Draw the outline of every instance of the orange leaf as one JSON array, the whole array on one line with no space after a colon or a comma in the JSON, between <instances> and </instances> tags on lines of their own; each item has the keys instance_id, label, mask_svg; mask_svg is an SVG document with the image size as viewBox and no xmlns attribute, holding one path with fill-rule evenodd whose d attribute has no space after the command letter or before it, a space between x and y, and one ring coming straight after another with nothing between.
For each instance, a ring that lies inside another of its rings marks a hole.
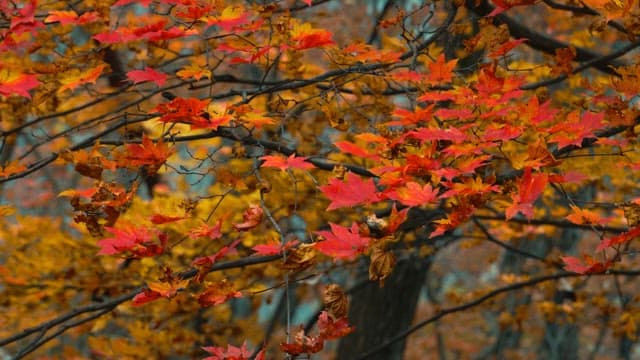
<instances>
[{"instance_id":1,"label":"orange leaf","mask_svg":"<svg viewBox=\"0 0 640 360\"><path fill-rule=\"evenodd\" d=\"M62 86L58 90L58 94L66 90L74 90L79 86L85 84L91 83L95 83L101 74L106 67L105 63L100 65L82 72L76 71L72 71L70 75L61 79Z\"/></svg>"},{"instance_id":2,"label":"orange leaf","mask_svg":"<svg viewBox=\"0 0 640 360\"><path fill-rule=\"evenodd\" d=\"M273 167L285 171L288 169L301 169L305 170L309 169L314 168L314 165L306 161L307 157L298 157L294 154L292 154L286 158L282 156L276 155L275 156L267 155L263 156L259 159L264 160L263 167Z\"/></svg>"},{"instance_id":3,"label":"orange leaf","mask_svg":"<svg viewBox=\"0 0 640 360\"><path fill-rule=\"evenodd\" d=\"M234 298L238 298L242 297L242 293L234 289L232 284L225 280L215 283L211 284L207 287L205 291L198 296L198 302L201 307L206 307L221 304L229 300Z\"/></svg>"},{"instance_id":4,"label":"orange leaf","mask_svg":"<svg viewBox=\"0 0 640 360\"><path fill-rule=\"evenodd\" d=\"M457 65L458 59L454 59L450 61L446 62L444 54L440 54L436 60L436 61L428 64L429 72L427 78L430 84L434 85L451 82L453 77L453 71Z\"/></svg>"}]
</instances>

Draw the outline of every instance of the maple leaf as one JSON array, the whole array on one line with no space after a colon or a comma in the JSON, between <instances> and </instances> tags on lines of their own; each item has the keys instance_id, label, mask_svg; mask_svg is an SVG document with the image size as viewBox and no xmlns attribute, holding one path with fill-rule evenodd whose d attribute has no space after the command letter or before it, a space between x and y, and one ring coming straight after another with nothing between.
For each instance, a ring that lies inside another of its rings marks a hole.
<instances>
[{"instance_id":1,"label":"maple leaf","mask_svg":"<svg viewBox=\"0 0 640 360\"><path fill-rule=\"evenodd\" d=\"M118 160L128 167L137 167L146 165L150 166L149 172L152 173L156 172L160 166L165 163L168 158L176 151L161 139L156 143L144 134L143 136L141 144L127 144L126 149L126 153Z\"/></svg>"},{"instance_id":2,"label":"maple leaf","mask_svg":"<svg viewBox=\"0 0 640 360\"><path fill-rule=\"evenodd\" d=\"M326 30L312 28L311 24L306 23L301 25L295 25L291 31L292 36L291 38L293 42L292 48L296 50L303 50L313 48L326 46L336 44L332 39L332 33Z\"/></svg>"},{"instance_id":3,"label":"maple leaf","mask_svg":"<svg viewBox=\"0 0 640 360\"><path fill-rule=\"evenodd\" d=\"M335 178L330 179L328 185L318 187L324 195L332 201L326 209L331 210L343 207L348 207L380 201L380 197L377 192L373 179L362 180L362 178L357 175L350 172L346 174L344 182Z\"/></svg>"},{"instance_id":4,"label":"maple leaf","mask_svg":"<svg viewBox=\"0 0 640 360\"><path fill-rule=\"evenodd\" d=\"M213 356L205 357L203 360L248 360L252 359L257 360L264 360L265 354L265 350L263 349L256 354L255 358L252 358L252 352L248 351L246 341L244 341L241 347L237 347L230 344L228 344L226 349L226 351L224 347L216 347L214 346L204 347L201 348Z\"/></svg>"},{"instance_id":5,"label":"maple leaf","mask_svg":"<svg viewBox=\"0 0 640 360\"><path fill-rule=\"evenodd\" d=\"M153 81L155 83L159 86L161 86L165 83L167 79L167 75L152 68L147 67L142 70L132 70L127 73L127 77L131 80L136 84L143 82L149 81Z\"/></svg>"},{"instance_id":6,"label":"maple leaf","mask_svg":"<svg viewBox=\"0 0 640 360\"><path fill-rule=\"evenodd\" d=\"M561 260L565 263L564 270L580 274L589 274L600 273L604 272L611 267L613 261L609 260L603 262L599 262L587 255L583 255L583 261L575 257L562 257Z\"/></svg>"},{"instance_id":7,"label":"maple leaf","mask_svg":"<svg viewBox=\"0 0 640 360\"><path fill-rule=\"evenodd\" d=\"M0 95L8 97L8 96L17 95L31 99L29 91L40 85L36 75L32 75L24 74L14 75L3 69L0 75Z\"/></svg>"},{"instance_id":8,"label":"maple leaf","mask_svg":"<svg viewBox=\"0 0 640 360\"><path fill-rule=\"evenodd\" d=\"M292 343L281 343L280 348L285 352L295 357L295 356L303 354L311 354L319 352L323 349L324 345L324 340L319 336L307 336L304 330L301 326L300 329L295 333L294 342Z\"/></svg>"},{"instance_id":9,"label":"maple leaf","mask_svg":"<svg viewBox=\"0 0 640 360\"><path fill-rule=\"evenodd\" d=\"M189 64L189 65L176 72L176 74L179 78L184 79L194 78L197 82L203 77L207 77L205 78L211 79L211 71L205 68L199 66L195 64Z\"/></svg>"},{"instance_id":10,"label":"maple leaf","mask_svg":"<svg viewBox=\"0 0 640 360\"><path fill-rule=\"evenodd\" d=\"M59 11L53 10L49 12L49 14L44 21L46 23L59 22L61 25L74 24L82 25L100 20L100 14L94 11L90 12L86 12L79 16L76 12L72 10L66 11Z\"/></svg>"},{"instance_id":11,"label":"maple leaf","mask_svg":"<svg viewBox=\"0 0 640 360\"><path fill-rule=\"evenodd\" d=\"M570 205L572 213L564 218L575 224L596 224L601 225L606 222L600 216L600 215L593 211L586 209L581 209L574 205Z\"/></svg>"},{"instance_id":12,"label":"maple leaf","mask_svg":"<svg viewBox=\"0 0 640 360\"><path fill-rule=\"evenodd\" d=\"M336 141L333 145L337 147L342 152L347 154L351 154L359 157L372 159L373 160L379 160L380 156L376 153L373 153L366 149L364 149L357 145L351 142L347 141Z\"/></svg>"},{"instance_id":13,"label":"maple leaf","mask_svg":"<svg viewBox=\"0 0 640 360\"><path fill-rule=\"evenodd\" d=\"M504 56L510 51L527 40L526 38L521 38L523 39L517 39L511 40L501 45L496 49L487 55L487 57L494 59L496 59Z\"/></svg>"},{"instance_id":14,"label":"maple leaf","mask_svg":"<svg viewBox=\"0 0 640 360\"><path fill-rule=\"evenodd\" d=\"M230 5L225 8L220 15L214 19L208 21L206 26L211 26L215 25L220 27L224 32L230 32L236 28L240 26L249 22L249 13L245 11L243 7L234 5Z\"/></svg>"},{"instance_id":15,"label":"maple leaf","mask_svg":"<svg viewBox=\"0 0 640 360\"><path fill-rule=\"evenodd\" d=\"M318 317L318 325L319 333L320 337L326 340L335 339L343 337L355 331L355 328L350 326L346 317L342 317L335 320L331 317L327 311L322 311Z\"/></svg>"},{"instance_id":16,"label":"maple leaf","mask_svg":"<svg viewBox=\"0 0 640 360\"><path fill-rule=\"evenodd\" d=\"M521 6L530 5L536 2L538 0L491 0L496 4L496 8L489 14L488 13L487 17L493 17L513 7Z\"/></svg>"},{"instance_id":17,"label":"maple leaf","mask_svg":"<svg viewBox=\"0 0 640 360\"><path fill-rule=\"evenodd\" d=\"M152 301L153 301L162 297L161 294L149 289L143 289L140 293L136 294L132 300L132 305L135 306L140 306Z\"/></svg>"},{"instance_id":18,"label":"maple leaf","mask_svg":"<svg viewBox=\"0 0 640 360\"><path fill-rule=\"evenodd\" d=\"M298 157L294 154L292 154L286 158L282 156L278 155L273 156L268 154L259 158L265 162L261 165L264 167L273 167L285 171L288 169L298 169L307 170L315 167L314 165L306 161L308 157Z\"/></svg>"},{"instance_id":19,"label":"maple leaf","mask_svg":"<svg viewBox=\"0 0 640 360\"><path fill-rule=\"evenodd\" d=\"M391 213L388 220L388 225L384 232L389 233L394 233L398 229L400 225L406 221L408 214L409 208L406 208L400 211L397 211L395 202L392 207Z\"/></svg>"},{"instance_id":20,"label":"maple leaf","mask_svg":"<svg viewBox=\"0 0 640 360\"><path fill-rule=\"evenodd\" d=\"M621 234L608 238L602 240L596 249L596 251L602 251L606 249L626 243L640 236L640 226L636 226Z\"/></svg>"},{"instance_id":21,"label":"maple leaf","mask_svg":"<svg viewBox=\"0 0 640 360\"><path fill-rule=\"evenodd\" d=\"M326 255L340 259L352 259L356 256L364 252L370 241L370 237L361 236L359 230L357 223L353 222L351 229L332 223L328 223L332 231L316 231L317 235L321 236L325 239L315 244L316 249Z\"/></svg>"},{"instance_id":22,"label":"maple leaf","mask_svg":"<svg viewBox=\"0 0 640 360\"><path fill-rule=\"evenodd\" d=\"M57 91L60 93L64 92L66 90L73 90L81 85L91 83L95 83L107 65L101 64L95 67L84 71L80 71L76 70L70 72L70 74L64 77L60 81L62 85Z\"/></svg>"},{"instance_id":23,"label":"maple leaf","mask_svg":"<svg viewBox=\"0 0 640 360\"><path fill-rule=\"evenodd\" d=\"M204 292L201 293L198 297L198 302L201 307L205 307L217 305L224 303L229 300L234 298L238 298L242 297L242 293L234 289L232 284L226 280L222 280L222 281L208 285Z\"/></svg>"},{"instance_id":24,"label":"maple leaf","mask_svg":"<svg viewBox=\"0 0 640 360\"><path fill-rule=\"evenodd\" d=\"M428 63L429 74L426 76L430 84L435 85L445 83L451 83L453 76L453 71L457 65L458 59L454 59L450 61L446 62L444 54L443 53L438 56L435 62Z\"/></svg>"},{"instance_id":25,"label":"maple leaf","mask_svg":"<svg viewBox=\"0 0 640 360\"><path fill-rule=\"evenodd\" d=\"M186 219L186 217L182 216L168 216L160 214L155 214L149 219L152 223L157 225L162 224L174 222Z\"/></svg>"},{"instance_id":26,"label":"maple leaf","mask_svg":"<svg viewBox=\"0 0 640 360\"><path fill-rule=\"evenodd\" d=\"M221 228L222 222L222 218L213 226L206 224L206 223L197 228L193 229L189 232L189 237L194 239L199 238L209 238L210 240L214 240L222 237Z\"/></svg>"},{"instance_id":27,"label":"maple leaf","mask_svg":"<svg viewBox=\"0 0 640 360\"><path fill-rule=\"evenodd\" d=\"M525 168L524 173L519 181L517 194L512 195L513 204L505 210L506 218L508 220L515 216L519 211L529 219L533 218L533 203L543 191L548 182L548 175L543 173L532 174L532 169L528 167L529 168Z\"/></svg>"},{"instance_id":28,"label":"maple leaf","mask_svg":"<svg viewBox=\"0 0 640 360\"><path fill-rule=\"evenodd\" d=\"M157 293L161 296L167 298L171 298L175 296L179 291L185 289L190 281L189 279L169 279L168 281L154 282L148 282L147 285L149 289Z\"/></svg>"},{"instance_id":29,"label":"maple leaf","mask_svg":"<svg viewBox=\"0 0 640 360\"><path fill-rule=\"evenodd\" d=\"M2 178L17 174L27 169L25 165L20 163L19 160L14 160L4 165L0 168L0 178Z\"/></svg>"},{"instance_id":30,"label":"maple leaf","mask_svg":"<svg viewBox=\"0 0 640 360\"><path fill-rule=\"evenodd\" d=\"M104 227L107 231L115 236L111 238L106 238L99 240L97 244L102 248L97 254L104 255L127 254L134 258L155 256L162 253L166 244L167 238L166 234L157 234L145 227L136 227L129 224L125 224L120 229L111 227ZM158 241L153 240L157 237Z\"/></svg>"},{"instance_id":31,"label":"maple leaf","mask_svg":"<svg viewBox=\"0 0 640 360\"><path fill-rule=\"evenodd\" d=\"M423 186L415 182L407 182L405 186L383 193L387 198L401 202L404 205L411 207L419 206L434 203L438 198L438 191L433 188L430 183Z\"/></svg>"},{"instance_id":32,"label":"maple leaf","mask_svg":"<svg viewBox=\"0 0 640 360\"><path fill-rule=\"evenodd\" d=\"M254 251L259 255L266 256L271 255L280 254L297 245L300 242L297 240L289 241L283 245L281 242L275 239L272 239L265 244L257 245L251 248Z\"/></svg>"},{"instance_id":33,"label":"maple leaf","mask_svg":"<svg viewBox=\"0 0 640 360\"><path fill-rule=\"evenodd\" d=\"M264 214L263 209L258 205L252 204L243 214L243 222L241 223L234 224L233 227L236 231L247 231L259 225L262 221Z\"/></svg>"}]
</instances>

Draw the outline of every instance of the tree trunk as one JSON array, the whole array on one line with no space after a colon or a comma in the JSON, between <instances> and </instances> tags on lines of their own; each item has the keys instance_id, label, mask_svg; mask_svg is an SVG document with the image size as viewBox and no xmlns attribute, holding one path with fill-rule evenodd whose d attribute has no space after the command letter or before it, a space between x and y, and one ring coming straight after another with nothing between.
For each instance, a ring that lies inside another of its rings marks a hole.
<instances>
[{"instance_id":1,"label":"tree trunk","mask_svg":"<svg viewBox=\"0 0 640 360\"><path fill-rule=\"evenodd\" d=\"M356 327L357 331L342 339L339 345L337 355L338 360L349 360L357 358L410 326L414 317L415 310L430 262L428 259L416 260L411 259L397 264L392 274L385 280L384 287L380 287L377 282L370 282L352 296L349 317L350 322ZM403 358L405 341L399 341L376 354L369 356L368 360L399 360Z\"/></svg>"}]
</instances>

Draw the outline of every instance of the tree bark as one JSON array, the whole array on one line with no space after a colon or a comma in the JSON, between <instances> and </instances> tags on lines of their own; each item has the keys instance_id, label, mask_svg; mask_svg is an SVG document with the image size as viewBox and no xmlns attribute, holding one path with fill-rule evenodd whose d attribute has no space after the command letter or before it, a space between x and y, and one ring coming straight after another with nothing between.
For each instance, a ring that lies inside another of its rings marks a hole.
<instances>
[{"instance_id":1,"label":"tree bark","mask_svg":"<svg viewBox=\"0 0 640 360\"><path fill-rule=\"evenodd\" d=\"M337 360L347 360L356 358L400 332L407 329L411 325L419 297L430 263L430 259L412 259L397 264L392 274L385 280L384 287L380 287L377 282L371 282L366 284L363 289L352 295L349 317L350 322L356 327L357 331L341 340L338 349ZM367 359L374 360L402 360L406 341L399 341Z\"/></svg>"}]
</instances>

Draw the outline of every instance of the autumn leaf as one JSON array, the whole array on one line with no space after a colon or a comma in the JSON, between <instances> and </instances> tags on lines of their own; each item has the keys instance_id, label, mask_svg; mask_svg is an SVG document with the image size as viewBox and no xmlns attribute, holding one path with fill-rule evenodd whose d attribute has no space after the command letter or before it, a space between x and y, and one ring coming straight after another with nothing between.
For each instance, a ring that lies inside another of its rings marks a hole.
<instances>
[{"instance_id":1,"label":"autumn leaf","mask_svg":"<svg viewBox=\"0 0 640 360\"><path fill-rule=\"evenodd\" d=\"M194 80L199 81L203 77L207 77L205 78L211 79L211 71L203 67L199 66L195 64L190 64L175 73L180 78L184 80L191 78L196 79Z\"/></svg>"},{"instance_id":2,"label":"autumn leaf","mask_svg":"<svg viewBox=\"0 0 640 360\"><path fill-rule=\"evenodd\" d=\"M603 239L599 244L596 249L596 251L602 251L606 249L624 244L640 236L640 226L636 226L621 234L608 238Z\"/></svg>"},{"instance_id":3,"label":"autumn leaf","mask_svg":"<svg viewBox=\"0 0 640 360\"><path fill-rule=\"evenodd\" d=\"M324 345L324 340L319 336L307 336L302 326L295 334L294 338L294 342L290 343L281 343L280 346L281 350L282 350L290 355L295 356L303 354L313 354L319 352L323 349Z\"/></svg>"},{"instance_id":4,"label":"autumn leaf","mask_svg":"<svg viewBox=\"0 0 640 360\"><path fill-rule=\"evenodd\" d=\"M60 79L61 85L58 90L58 93L62 93L66 90L73 90L82 85L90 83L95 83L107 65L101 64L95 67L82 71L75 69L71 71L64 77Z\"/></svg>"},{"instance_id":5,"label":"autumn leaf","mask_svg":"<svg viewBox=\"0 0 640 360\"><path fill-rule=\"evenodd\" d=\"M132 300L132 305L135 306L140 306L153 301L162 297L161 294L149 289L143 289L141 293L136 294Z\"/></svg>"},{"instance_id":6,"label":"autumn leaf","mask_svg":"<svg viewBox=\"0 0 640 360\"><path fill-rule=\"evenodd\" d=\"M291 30L293 45L292 43L292 48L296 50L302 50L319 47L322 47L335 44L332 38L332 33L325 30L312 28L311 24L307 23L301 25L297 25Z\"/></svg>"},{"instance_id":7,"label":"autumn leaf","mask_svg":"<svg viewBox=\"0 0 640 360\"><path fill-rule=\"evenodd\" d=\"M285 157L277 155L266 155L259 158L265 162L261 165L264 167L273 167L285 171L288 169L298 169L307 170L315 167L314 165L306 161L309 158L305 157L298 157L294 154L291 154L289 157Z\"/></svg>"},{"instance_id":8,"label":"autumn leaf","mask_svg":"<svg viewBox=\"0 0 640 360\"><path fill-rule=\"evenodd\" d=\"M365 251L370 242L370 238L365 236L361 236L358 225L354 222L350 229L333 223L328 223L332 231L316 231L316 234L323 238L315 244L317 250L324 254L337 259L352 259Z\"/></svg>"},{"instance_id":9,"label":"autumn leaf","mask_svg":"<svg viewBox=\"0 0 640 360\"><path fill-rule=\"evenodd\" d=\"M487 57L495 59L500 58L504 56L510 51L527 40L526 38L520 38L522 39L517 39L511 40L501 45L496 49L487 55Z\"/></svg>"},{"instance_id":10,"label":"autumn leaf","mask_svg":"<svg viewBox=\"0 0 640 360\"><path fill-rule=\"evenodd\" d=\"M519 211L528 219L533 218L533 203L540 195L542 193L548 182L548 178L547 174L541 173L532 174L531 168L526 168L518 184L518 193L512 195L513 204L507 208L505 212L507 220L513 218Z\"/></svg>"},{"instance_id":11,"label":"autumn leaf","mask_svg":"<svg viewBox=\"0 0 640 360\"><path fill-rule=\"evenodd\" d=\"M226 32L232 32L235 28L240 26L249 22L249 13L243 9L243 7L235 5L230 5L225 8L220 15L215 18L208 21L206 26L211 26L215 25L219 27Z\"/></svg>"},{"instance_id":12,"label":"autumn leaf","mask_svg":"<svg viewBox=\"0 0 640 360\"><path fill-rule=\"evenodd\" d=\"M599 262L587 255L583 255L583 261L575 257L563 257L560 259L565 263L564 270L580 274L586 274L601 273L606 271L612 264L611 259L604 262Z\"/></svg>"},{"instance_id":13,"label":"autumn leaf","mask_svg":"<svg viewBox=\"0 0 640 360\"><path fill-rule=\"evenodd\" d=\"M318 317L318 325L319 333L321 338L327 340L335 339L343 337L355 331L355 328L350 326L346 317L340 317L335 320L331 317L327 311L322 311Z\"/></svg>"},{"instance_id":14,"label":"autumn leaf","mask_svg":"<svg viewBox=\"0 0 640 360\"><path fill-rule=\"evenodd\" d=\"M222 281L214 283L208 284L204 292L201 293L198 297L198 302L201 307L206 307L210 306L219 305L226 302L231 299L236 298L242 297L242 292L237 291L233 288L233 284L226 280L222 280Z\"/></svg>"},{"instance_id":15,"label":"autumn leaf","mask_svg":"<svg viewBox=\"0 0 640 360\"><path fill-rule=\"evenodd\" d=\"M135 258L155 256L161 254L164 250L167 240L167 236L161 233L159 234L145 227L138 227L128 224L123 224L120 228L108 227L104 228L115 236L99 240L97 244L102 248L98 253L100 255L110 255L123 254L127 256Z\"/></svg>"},{"instance_id":16,"label":"autumn leaf","mask_svg":"<svg viewBox=\"0 0 640 360\"><path fill-rule=\"evenodd\" d=\"M346 174L344 182L335 178L330 179L328 185L324 185L319 188L324 195L332 201L326 209L331 210L343 207L348 207L380 201L380 197L376 190L376 187L372 179L368 179L364 180L359 176L350 172Z\"/></svg>"},{"instance_id":17,"label":"autumn leaf","mask_svg":"<svg viewBox=\"0 0 640 360\"><path fill-rule=\"evenodd\" d=\"M243 222L239 223L233 225L233 228L237 231L247 231L259 225L262 221L264 213L263 209L259 205L251 204L249 208L244 211L243 216Z\"/></svg>"},{"instance_id":18,"label":"autumn leaf","mask_svg":"<svg viewBox=\"0 0 640 360\"><path fill-rule=\"evenodd\" d=\"M374 151L370 151L359 146L351 142L347 141L336 141L333 145L337 147L342 152L346 154L351 154L363 158L367 158L375 160L379 160L381 156Z\"/></svg>"},{"instance_id":19,"label":"autumn leaf","mask_svg":"<svg viewBox=\"0 0 640 360\"><path fill-rule=\"evenodd\" d=\"M49 12L49 15L45 18L44 22L47 23L59 22L62 25L73 24L82 25L94 22L99 21L101 18L99 13L94 11L86 12L79 16L75 11L71 10L67 10L59 11L53 10Z\"/></svg>"},{"instance_id":20,"label":"autumn leaf","mask_svg":"<svg viewBox=\"0 0 640 360\"><path fill-rule=\"evenodd\" d=\"M118 163L127 167L137 167L146 165L150 166L149 172L154 174L163 163L176 151L161 139L156 143L144 134L141 143L142 144L126 144L126 152L118 156Z\"/></svg>"},{"instance_id":21,"label":"autumn leaf","mask_svg":"<svg viewBox=\"0 0 640 360\"><path fill-rule=\"evenodd\" d=\"M200 226L189 231L189 236L194 239L201 238L207 238L211 240L214 240L222 237L221 228L222 222L221 218L213 227L205 223Z\"/></svg>"},{"instance_id":22,"label":"autumn leaf","mask_svg":"<svg viewBox=\"0 0 640 360\"><path fill-rule=\"evenodd\" d=\"M17 174L27 169L25 165L20 163L19 160L13 160L7 164L3 165L0 170L0 178L7 177L12 175Z\"/></svg>"},{"instance_id":23,"label":"autumn leaf","mask_svg":"<svg viewBox=\"0 0 640 360\"><path fill-rule=\"evenodd\" d=\"M423 186L415 182L407 182L404 187L400 187L384 193L384 196L390 199L398 201L404 205L411 207L420 206L434 203L438 198L438 191L431 186L431 184L426 184Z\"/></svg>"},{"instance_id":24,"label":"autumn leaf","mask_svg":"<svg viewBox=\"0 0 640 360\"><path fill-rule=\"evenodd\" d=\"M298 240L290 241L284 244L275 239L271 239L265 244L260 244L252 247L251 249L258 255L266 256L271 255L280 254L297 245L299 242Z\"/></svg>"},{"instance_id":25,"label":"autumn leaf","mask_svg":"<svg viewBox=\"0 0 640 360\"><path fill-rule=\"evenodd\" d=\"M151 222L156 225L169 223L178 221L186 219L186 217L182 216L169 216L161 214L154 214L150 219Z\"/></svg>"},{"instance_id":26,"label":"autumn leaf","mask_svg":"<svg viewBox=\"0 0 640 360\"><path fill-rule=\"evenodd\" d=\"M603 225L605 222L605 220L601 218L599 214L593 211L586 209L580 209L578 206L570 205L572 213L565 217L566 219L575 224L590 224Z\"/></svg>"},{"instance_id":27,"label":"autumn leaf","mask_svg":"<svg viewBox=\"0 0 640 360\"><path fill-rule=\"evenodd\" d=\"M427 65L429 70L427 78L430 84L438 84L447 83L451 82L454 75L453 71L457 65L458 59L454 59L447 62L443 53L438 56L435 62L432 62Z\"/></svg>"},{"instance_id":28,"label":"autumn leaf","mask_svg":"<svg viewBox=\"0 0 640 360\"><path fill-rule=\"evenodd\" d=\"M22 74L11 74L6 70L0 70L0 95L5 97L17 95L31 99L31 94L28 92L40 85L36 75Z\"/></svg>"},{"instance_id":29,"label":"autumn leaf","mask_svg":"<svg viewBox=\"0 0 640 360\"><path fill-rule=\"evenodd\" d=\"M161 86L165 83L167 79L167 75L152 68L147 67L142 70L132 70L127 73L127 77L131 80L136 84L143 82L149 81L153 81L155 83L159 86Z\"/></svg>"},{"instance_id":30,"label":"autumn leaf","mask_svg":"<svg viewBox=\"0 0 640 360\"><path fill-rule=\"evenodd\" d=\"M253 352L247 349L246 340L241 347L237 347L230 344L228 344L226 349L226 351L224 347L220 347L212 346L202 347L202 349L212 355L205 358L202 360L264 360L265 354L265 350L263 349L258 352L255 356L255 358L252 358Z\"/></svg>"}]
</instances>

